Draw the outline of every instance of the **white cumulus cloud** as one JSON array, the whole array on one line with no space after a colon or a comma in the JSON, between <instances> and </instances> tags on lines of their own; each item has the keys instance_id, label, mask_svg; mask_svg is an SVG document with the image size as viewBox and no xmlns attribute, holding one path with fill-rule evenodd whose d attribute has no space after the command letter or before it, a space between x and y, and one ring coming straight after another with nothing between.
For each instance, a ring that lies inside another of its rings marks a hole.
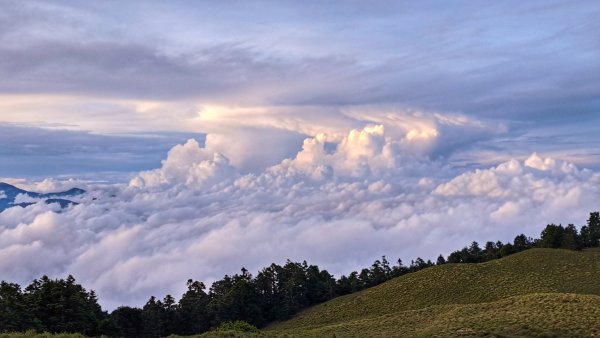
<instances>
[{"instance_id":1,"label":"white cumulus cloud","mask_svg":"<svg viewBox=\"0 0 600 338\"><path fill-rule=\"evenodd\" d=\"M0 213L0 265L5 279L25 283L42 274L61 276L71 273L87 287L97 290L103 304L110 309L122 304L142 305L150 295L182 294L188 277L209 282L235 272L242 266L254 271L273 262L305 259L339 275L367 265L381 255L407 260L419 256L433 258L440 253L446 254L474 240L511 240L520 232L536 237L546 222L572 222L581 225L589 211L597 208L599 174L556 159L534 154L524 160L513 159L490 168L464 171L403 149L403 143L410 131L398 137L389 125L373 123L349 131L335 140L323 133L307 138L296 154L262 171L245 174L231 164L226 156L194 140L175 146L159 168L139 173L128 185L83 183L88 193L79 199L80 204L57 214L55 207L40 203L24 208L12 208ZM55 185L48 182L30 186Z\"/></svg>"}]
</instances>

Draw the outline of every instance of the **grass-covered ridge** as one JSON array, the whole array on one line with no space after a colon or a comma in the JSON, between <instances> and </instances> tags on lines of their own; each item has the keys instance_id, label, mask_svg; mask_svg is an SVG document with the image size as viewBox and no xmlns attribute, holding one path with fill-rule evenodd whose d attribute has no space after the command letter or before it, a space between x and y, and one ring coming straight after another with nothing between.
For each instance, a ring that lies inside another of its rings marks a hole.
<instances>
[{"instance_id":1,"label":"grass-covered ridge","mask_svg":"<svg viewBox=\"0 0 600 338\"><path fill-rule=\"evenodd\" d=\"M270 326L271 333L310 336L407 336L507 335L512 336L528 336L542 334L575 336L596 334L600 332L600 273L600 252L592 251L581 252L552 249L533 249L501 259L479 264L447 264L430 268L394 279L375 287L353 294L337 298L301 312L291 320Z\"/></svg>"},{"instance_id":2,"label":"grass-covered ridge","mask_svg":"<svg viewBox=\"0 0 600 338\"><path fill-rule=\"evenodd\" d=\"M279 329L268 331L266 337L588 337L600 335L600 325L598 321L600 314L600 296L572 294L548 293L523 295L488 303L439 305L416 310L409 310L375 316L366 316L332 324Z\"/></svg>"}]
</instances>

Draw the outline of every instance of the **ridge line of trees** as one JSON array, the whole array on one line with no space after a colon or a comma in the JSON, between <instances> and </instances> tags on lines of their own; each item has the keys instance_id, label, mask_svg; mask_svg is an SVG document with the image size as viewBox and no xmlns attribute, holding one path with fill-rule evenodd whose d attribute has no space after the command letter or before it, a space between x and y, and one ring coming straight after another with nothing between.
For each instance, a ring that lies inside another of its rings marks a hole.
<instances>
[{"instance_id":1,"label":"ridge line of trees","mask_svg":"<svg viewBox=\"0 0 600 338\"><path fill-rule=\"evenodd\" d=\"M435 263L418 258L406 266L399 258L393 267L385 257L375 260L370 267L344 275L336 280L328 271L306 262L299 263L288 260L284 265L271 264L253 276L244 268L237 274L224 276L221 280L214 282L207 292L205 284L191 279L187 281L187 289L178 302L170 294L161 299L152 296L142 308L122 306L109 313L101 309L94 291L87 291L70 276L65 279L51 279L44 275L23 289L19 284L0 281L0 332L36 331L81 333L90 336L104 335L126 337L161 337L171 335L190 335L204 332L227 322L242 321L261 327L270 322L288 319L298 311L341 295L350 294L382 283L390 279L437 265L452 263L480 263L500 258L535 247L577 250L600 246L600 213L592 212L586 224L579 231L572 223L567 226L548 224L541 233L539 239L532 239L522 234L515 237L513 243L487 242L482 248L476 241L467 247L453 252L446 258L440 254Z\"/></svg>"}]
</instances>

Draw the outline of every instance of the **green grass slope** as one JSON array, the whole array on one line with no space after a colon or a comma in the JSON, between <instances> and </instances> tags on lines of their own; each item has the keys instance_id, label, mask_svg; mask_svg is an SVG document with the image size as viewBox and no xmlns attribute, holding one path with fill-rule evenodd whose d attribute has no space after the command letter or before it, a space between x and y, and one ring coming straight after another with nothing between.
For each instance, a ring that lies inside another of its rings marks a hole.
<instances>
[{"instance_id":1,"label":"green grass slope","mask_svg":"<svg viewBox=\"0 0 600 338\"><path fill-rule=\"evenodd\" d=\"M303 311L289 321L275 324L268 328L268 333L276 335L307 336L401 336L447 337L464 336L600 336L600 252L580 252L552 249L533 249L498 260L480 264L451 264L438 266L400 277L364 291L335 299Z\"/></svg>"}]
</instances>

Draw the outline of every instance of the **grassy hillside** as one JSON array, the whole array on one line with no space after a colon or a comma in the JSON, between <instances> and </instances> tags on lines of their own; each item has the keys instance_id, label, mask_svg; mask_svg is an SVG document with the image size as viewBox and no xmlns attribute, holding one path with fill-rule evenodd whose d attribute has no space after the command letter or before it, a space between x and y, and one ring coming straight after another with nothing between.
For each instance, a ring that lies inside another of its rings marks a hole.
<instances>
[{"instance_id":1,"label":"grassy hillside","mask_svg":"<svg viewBox=\"0 0 600 338\"><path fill-rule=\"evenodd\" d=\"M552 249L533 249L501 259L481 264L449 264L430 268L400 277L364 291L338 298L303 311L289 321L274 324L261 332L215 331L196 336L204 338L253 337L600 337L600 251L594 250L581 252ZM36 335L31 332L23 334L0 334L0 338L57 337L50 335ZM79 335L60 335L69 338L82 337Z\"/></svg>"},{"instance_id":2,"label":"grassy hillside","mask_svg":"<svg viewBox=\"0 0 600 338\"><path fill-rule=\"evenodd\" d=\"M481 336L486 335L499 336L563 336L600 335L600 251L579 252L553 249L533 249L498 260L480 264L450 264L431 268L397 278L379 286L333 300L303 311L291 320L268 327L269 333L307 336L408 336Z\"/></svg>"}]
</instances>

